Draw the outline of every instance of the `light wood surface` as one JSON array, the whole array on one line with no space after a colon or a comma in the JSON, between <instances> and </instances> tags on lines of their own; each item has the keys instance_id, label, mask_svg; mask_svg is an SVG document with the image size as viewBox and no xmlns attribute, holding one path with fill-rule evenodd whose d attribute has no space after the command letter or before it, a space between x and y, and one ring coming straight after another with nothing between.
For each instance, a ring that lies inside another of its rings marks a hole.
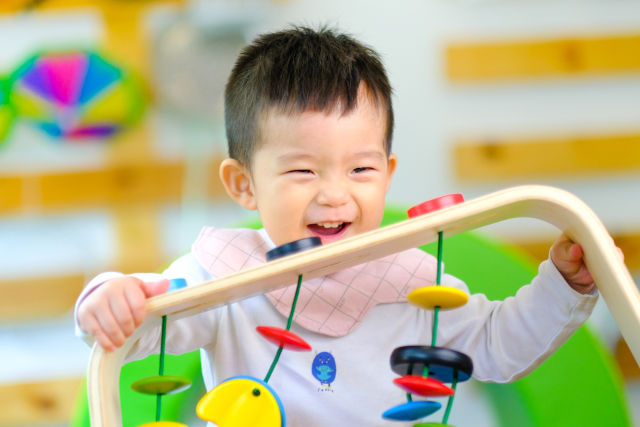
<instances>
[{"instance_id":1,"label":"light wood surface","mask_svg":"<svg viewBox=\"0 0 640 427\"><path fill-rule=\"evenodd\" d=\"M506 180L557 177L619 173L632 173L640 170L640 132L636 132L594 135L566 135L550 136L470 138L456 142L452 153L457 178L462 181L472 182L498 180Z\"/></svg>"},{"instance_id":2,"label":"light wood surface","mask_svg":"<svg viewBox=\"0 0 640 427\"><path fill-rule=\"evenodd\" d=\"M598 35L566 38L472 41L451 42L446 46L445 53L446 73L449 80L456 83L474 83L541 78L615 74L636 74L640 69L640 58L637 54L640 44L640 35L636 34Z\"/></svg>"},{"instance_id":3,"label":"light wood surface","mask_svg":"<svg viewBox=\"0 0 640 427\"><path fill-rule=\"evenodd\" d=\"M79 377L75 378L63 378L37 382L0 385L0 426L31 426L62 425L68 423L71 414L76 403L76 399L81 387L83 379Z\"/></svg>"},{"instance_id":4,"label":"light wood surface","mask_svg":"<svg viewBox=\"0 0 640 427\"><path fill-rule=\"evenodd\" d=\"M150 299L147 304L148 314L147 321L116 351L108 353L94 345L88 368L88 388L92 427L121 426L121 419L118 374L128 351L141 334L151 327L158 327L162 315L182 317L198 313L207 309L294 283L300 273L307 279L314 278L400 251L422 245L436 240L438 231L443 231L445 236L452 235L511 218L530 217L545 221L566 232L575 241L583 246L586 262L599 287L600 292L611 311L636 360L640 360L640 294L637 287L619 255L611 238L593 211L575 196L563 190L541 186L520 186L494 193L426 215L408 220L338 242L280 259L217 279Z\"/></svg>"},{"instance_id":5,"label":"light wood surface","mask_svg":"<svg viewBox=\"0 0 640 427\"><path fill-rule=\"evenodd\" d=\"M0 280L0 321L7 321L45 319L52 316L58 316L69 313L73 309L75 301L82 290L87 278L82 273L50 277L39 277L8 280Z\"/></svg>"},{"instance_id":6,"label":"light wood surface","mask_svg":"<svg viewBox=\"0 0 640 427\"><path fill-rule=\"evenodd\" d=\"M180 201L183 196L183 180L185 172L184 162L166 162L145 158L145 162L111 164L100 168L88 170L79 170L53 171L19 174L0 173L0 214L11 214L25 212L52 212L136 204L157 205ZM221 184L215 178L221 158L214 158L207 162L207 170L211 171L210 176L202 176L207 196L213 199L220 199L226 194Z\"/></svg>"}]
</instances>

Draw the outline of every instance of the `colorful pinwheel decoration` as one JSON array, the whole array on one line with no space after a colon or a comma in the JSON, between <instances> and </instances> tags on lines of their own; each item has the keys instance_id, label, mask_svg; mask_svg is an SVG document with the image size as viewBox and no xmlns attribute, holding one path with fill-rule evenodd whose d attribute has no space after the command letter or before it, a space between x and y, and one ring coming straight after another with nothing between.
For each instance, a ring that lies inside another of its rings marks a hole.
<instances>
[{"instance_id":1,"label":"colorful pinwheel decoration","mask_svg":"<svg viewBox=\"0 0 640 427\"><path fill-rule=\"evenodd\" d=\"M142 108L142 97L140 87L129 74L95 53L79 51L59 53L46 53L34 56L25 62L12 76L11 100L17 111L18 115L32 122L52 137L73 140L89 138L107 138L133 123L140 116Z\"/></svg>"},{"instance_id":2,"label":"colorful pinwheel decoration","mask_svg":"<svg viewBox=\"0 0 640 427\"><path fill-rule=\"evenodd\" d=\"M6 81L0 79L0 145L6 137L10 129L15 113L13 108L9 102L9 94L8 85Z\"/></svg>"}]
</instances>

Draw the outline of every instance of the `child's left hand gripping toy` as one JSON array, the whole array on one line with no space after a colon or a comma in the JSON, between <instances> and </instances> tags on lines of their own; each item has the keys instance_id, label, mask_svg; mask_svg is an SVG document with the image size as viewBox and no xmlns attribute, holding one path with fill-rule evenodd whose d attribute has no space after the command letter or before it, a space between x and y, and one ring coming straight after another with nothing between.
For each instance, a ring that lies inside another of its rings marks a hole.
<instances>
[{"instance_id":1,"label":"child's left hand gripping toy","mask_svg":"<svg viewBox=\"0 0 640 427\"><path fill-rule=\"evenodd\" d=\"M463 203L460 195L444 196L411 209L409 220L324 246L314 247L318 242L308 239L281 246L269 252L271 259L292 255L176 292L150 298L147 303L147 319L119 349L108 353L96 344L89 363L88 385L91 425L95 427L121 426L118 373L126 355L138 338L161 318L166 329L166 316L185 317L225 303L268 291L305 278L311 279L438 240L438 257L441 262L443 236L456 234L510 218L531 217L546 221L560 229L583 248L585 261L636 360L640 359L640 293L608 233L591 209L570 193L550 187L538 186L524 186L504 190ZM427 396L450 396L442 424L418 422L414 427L446 425L456 384L467 379L472 373L472 362L467 355L435 345L439 310L463 305L467 297L444 286L430 286L416 290L408 296L409 302L435 311L431 346L414 345L396 348L391 355L391 368L401 376L393 381L407 391L407 402L393 407L384 413L382 417L395 420L418 420L440 408L439 402L413 401L412 394ZM250 377L234 377L222 382L203 397L197 407L197 415L222 427L241 426L285 427L285 414L276 392L267 383L283 349L309 350L309 345L289 331L295 307L293 303L286 329L271 327L258 327L258 331L279 347L264 380ZM137 383L135 389L156 394L159 402L163 394L188 386L184 380L164 376L161 357L160 375ZM158 416L154 426L179 426L183 424L161 421Z\"/></svg>"}]
</instances>

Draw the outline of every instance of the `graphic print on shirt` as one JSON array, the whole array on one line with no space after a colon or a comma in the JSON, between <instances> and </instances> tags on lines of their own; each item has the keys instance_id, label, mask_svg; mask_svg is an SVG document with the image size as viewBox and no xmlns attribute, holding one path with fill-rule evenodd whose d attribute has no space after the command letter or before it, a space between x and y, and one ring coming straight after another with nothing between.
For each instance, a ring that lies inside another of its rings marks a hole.
<instances>
[{"instance_id":1,"label":"graphic print on shirt","mask_svg":"<svg viewBox=\"0 0 640 427\"><path fill-rule=\"evenodd\" d=\"M319 392L324 391L329 391L333 392L331 385L335 380L337 371L335 359L331 353L324 351L317 354L313 360L311 370L313 375L320 383Z\"/></svg>"}]
</instances>

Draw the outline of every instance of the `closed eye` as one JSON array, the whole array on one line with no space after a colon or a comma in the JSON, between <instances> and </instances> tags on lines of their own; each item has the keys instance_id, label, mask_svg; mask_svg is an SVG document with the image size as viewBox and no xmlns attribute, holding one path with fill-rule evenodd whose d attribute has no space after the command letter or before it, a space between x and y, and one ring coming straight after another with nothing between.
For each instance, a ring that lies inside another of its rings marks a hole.
<instances>
[{"instance_id":1,"label":"closed eye","mask_svg":"<svg viewBox=\"0 0 640 427\"><path fill-rule=\"evenodd\" d=\"M375 169L371 167L356 167L358 168L354 168L353 171L355 173L360 173L368 171L371 171Z\"/></svg>"},{"instance_id":2,"label":"closed eye","mask_svg":"<svg viewBox=\"0 0 640 427\"><path fill-rule=\"evenodd\" d=\"M298 169L294 170L291 170L286 173L291 173L308 174L312 174L313 172L312 170L306 169Z\"/></svg>"}]
</instances>

